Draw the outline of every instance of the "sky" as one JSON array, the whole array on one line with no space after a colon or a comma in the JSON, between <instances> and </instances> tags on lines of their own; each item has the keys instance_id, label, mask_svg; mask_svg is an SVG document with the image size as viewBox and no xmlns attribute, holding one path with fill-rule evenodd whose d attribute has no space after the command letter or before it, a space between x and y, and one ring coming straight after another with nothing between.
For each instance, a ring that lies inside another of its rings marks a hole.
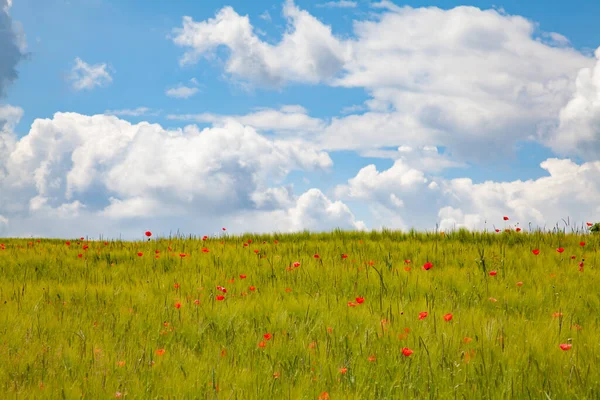
<instances>
[{"instance_id":1,"label":"sky","mask_svg":"<svg viewBox=\"0 0 600 400\"><path fill-rule=\"evenodd\" d=\"M141 237L147 229L160 236L177 232L196 235L251 232L405 229L427 230L533 228L573 227L600 220L600 29L594 16L600 15L600 3L583 0L567 2L477 1L264 0L240 1L0 0L0 237Z\"/></svg>"}]
</instances>

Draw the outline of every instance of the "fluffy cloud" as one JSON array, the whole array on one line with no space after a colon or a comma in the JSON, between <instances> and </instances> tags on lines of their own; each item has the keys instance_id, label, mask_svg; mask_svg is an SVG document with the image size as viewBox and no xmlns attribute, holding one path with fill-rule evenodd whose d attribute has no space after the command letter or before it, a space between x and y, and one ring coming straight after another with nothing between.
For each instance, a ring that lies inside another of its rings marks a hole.
<instances>
[{"instance_id":1,"label":"fluffy cloud","mask_svg":"<svg viewBox=\"0 0 600 400\"><path fill-rule=\"evenodd\" d=\"M233 78L260 85L277 86L290 82L322 83L345 88L364 88L371 98L363 105L368 111L332 119L316 138L324 150L372 150L384 147L411 146L442 146L458 160L482 162L492 157L499 159L510 154L518 142L537 140L548 144L538 133L557 123L559 113L576 91L576 76L581 69L575 104L563 112L565 121L581 107L590 102L589 93L597 93L589 86L595 81L590 71L594 60L569 47L567 38L556 33L539 32L534 22L496 10L482 10L475 7L458 7L451 9L398 7L387 1L373 4L383 12L373 19L354 22L354 38L344 39L334 36L330 28L288 0L282 8L290 27L275 46L257 38L247 16L242 17L229 7L222 8L212 20L196 22L186 17L181 28L175 30L174 43L187 48L181 63L194 63L203 55L213 55L216 47L225 46L231 49L224 68ZM573 139L567 127L556 133L560 140L571 143ZM593 117L578 124L593 126Z\"/></svg>"},{"instance_id":2,"label":"fluffy cloud","mask_svg":"<svg viewBox=\"0 0 600 400\"><path fill-rule=\"evenodd\" d=\"M144 116L155 116L160 113L157 111L153 111L147 107L137 107L139 108L132 109L110 110L106 110L105 113L106 115L125 116L131 116L135 117Z\"/></svg>"},{"instance_id":3,"label":"fluffy cloud","mask_svg":"<svg viewBox=\"0 0 600 400\"><path fill-rule=\"evenodd\" d=\"M558 154L576 154L588 159L598 159L600 154L600 47L595 51L596 63L593 68L584 68L580 70L576 80L576 88L570 101L560 110L558 127L553 127L541 132L542 139Z\"/></svg>"},{"instance_id":4,"label":"fluffy cloud","mask_svg":"<svg viewBox=\"0 0 600 400\"><path fill-rule=\"evenodd\" d=\"M24 45L24 35L18 25L12 19L9 14L9 10L12 4L12 0L0 0L0 54L3 54L0 58L0 97L4 96L7 86L17 78L18 74L16 68L18 64L24 57L23 51Z\"/></svg>"},{"instance_id":5,"label":"fluffy cloud","mask_svg":"<svg viewBox=\"0 0 600 400\"><path fill-rule=\"evenodd\" d=\"M374 225L406 229L412 227L419 229L433 229L437 223L444 229L460 228L479 229L490 228L491 223L503 228L502 216L511 215L511 221L526 225L531 222L535 226L553 225L563 219L580 222L600 219L600 162L590 162L579 165L568 159L551 158L541 163L540 167L547 171L548 175L535 180L502 182L487 181L482 183L474 183L470 178L460 178L448 180L434 177L407 165L400 159L390 168L380 173L373 164L362 168L358 174L347 183L336 188L336 194L343 200L360 200L368 204L375 219Z\"/></svg>"},{"instance_id":6,"label":"fluffy cloud","mask_svg":"<svg viewBox=\"0 0 600 400\"><path fill-rule=\"evenodd\" d=\"M207 113L199 114L175 115L168 115L168 119L206 123L218 125L223 125L230 121L235 121L242 124L251 126L257 129L267 131L273 131L284 134L288 134L292 133L296 134L322 132L326 125L325 121L307 116L307 110L301 106L297 105L286 105L277 110L268 108L260 109L252 113L244 115L219 115Z\"/></svg>"},{"instance_id":7,"label":"fluffy cloud","mask_svg":"<svg viewBox=\"0 0 600 400\"><path fill-rule=\"evenodd\" d=\"M4 171L4 178L0 182L2 217L11 220L11 234L33 233L57 235L49 221L58 218L65 221L65 233L81 222L81 229L104 229L105 234L123 229L127 221L136 220L154 224L161 220L163 227L179 226L193 232L195 224L221 224L240 215L261 215L271 222L261 227L277 230L318 229L331 226L348 227L363 227L343 203L330 200L316 189L296 197L291 186L277 186L292 170L330 169L332 163L327 153L318 151L308 143L297 141L270 140L260 135L253 129L232 121L221 126L199 130L195 125L176 130L165 130L160 125L146 123L132 124L113 116L103 115L87 116L74 113L56 113L52 119L36 119L32 125L30 132L19 140L9 130L4 133L11 140L2 148L7 155L0 159L0 171ZM19 109L10 108L1 112L18 117ZM258 227L246 226L244 230L262 229Z\"/></svg>"},{"instance_id":8,"label":"fluffy cloud","mask_svg":"<svg viewBox=\"0 0 600 400\"><path fill-rule=\"evenodd\" d=\"M86 63L78 57L77 58L69 76L72 86L76 90L90 90L96 87L104 86L112 82L112 77L108 70L107 64L104 63L92 65Z\"/></svg>"},{"instance_id":9,"label":"fluffy cloud","mask_svg":"<svg viewBox=\"0 0 600 400\"><path fill-rule=\"evenodd\" d=\"M317 4L317 7L332 8L356 8L357 6L357 1L339 0L337 1L331 1L324 3L321 4Z\"/></svg>"},{"instance_id":10,"label":"fluffy cloud","mask_svg":"<svg viewBox=\"0 0 600 400\"><path fill-rule=\"evenodd\" d=\"M167 89L165 92L166 95L170 97L185 99L191 97L196 94L199 90L198 88L194 87L190 87L182 85L179 85L179 86Z\"/></svg>"},{"instance_id":11,"label":"fluffy cloud","mask_svg":"<svg viewBox=\"0 0 600 400\"><path fill-rule=\"evenodd\" d=\"M350 55L348 46L333 36L331 28L323 24L307 12L296 7L292 0L287 0L283 8L283 14L290 26L279 43L272 45L259 39L250 23L248 16L241 16L228 6L221 9L214 18L199 22L194 21L191 17L183 17L183 27L174 29L173 42L187 50L179 62L183 65L196 63L201 56L213 57L216 49L221 46L229 47L230 53L225 69L232 77L265 86L276 87L291 81L309 83L316 83L332 79L340 70Z\"/></svg>"}]
</instances>

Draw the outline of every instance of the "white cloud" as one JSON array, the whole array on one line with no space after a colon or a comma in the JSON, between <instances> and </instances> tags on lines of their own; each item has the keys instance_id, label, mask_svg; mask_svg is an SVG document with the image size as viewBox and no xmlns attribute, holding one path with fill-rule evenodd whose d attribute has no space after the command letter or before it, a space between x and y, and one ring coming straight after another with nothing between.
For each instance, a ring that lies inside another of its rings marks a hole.
<instances>
[{"instance_id":1,"label":"white cloud","mask_svg":"<svg viewBox=\"0 0 600 400\"><path fill-rule=\"evenodd\" d=\"M597 59L594 68L582 68L577 76L575 90L569 102L560 110L558 127L551 126L541 132L542 141L549 145L557 154L576 154L588 159L598 159L600 154L600 47L595 53Z\"/></svg>"},{"instance_id":2,"label":"white cloud","mask_svg":"<svg viewBox=\"0 0 600 400\"><path fill-rule=\"evenodd\" d=\"M437 178L410 167L400 160L387 170L379 172L373 164L362 168L358 174L347 183L336 188L336 195L343 200L359 200L368 205L374 218L373 225L405 229L412 227L419 229L433 229L437 223L444 229L466 227L470 229L484 229L486 220L488 230L492 224L504 228L503 215L509 215L511 224L518 222L525 228L530 222L535 226L553 226L564 218L579 222L600 220L600 162L590 162L579 165L568 159L551 158L541 163L540 167L547 171L548 175L535 180L502 182L490 181L475 184L470 178L445 179Z\"/></svg>"},{"instance_id":3,"label":"white cloud","mask_svg":"<svg viewBox=\"0 0 600 400\"><path fill-rule=\"evenodd\" d=\"M266 10L261 14L259 15L259 19L260 18L266 21L271 22L272 20L270 13L269 14L268 10Z\"/></svg>"},{"instance_id":4,"label":"white cloud","mask_svg":"<svg viewBox=\"0 0 600 400\"><path fill-rule=\"evenodd\" d=\"M168 119L206 123L210 123L220 126L232 121L251 126L256 129L261 130L278 132L283 134L288 133L293 133L295 134L321 132L326 126L325 122L319 119L308 116L307 111L304 107L297 105L286 105L277 110L268 108L262 109L246 115L218 115L209 113L180 115L172 114L167 116Z\"/></svg>"},{"instance_id":5,"label":"white cloud","mask_svg":"<svg viewBox=\"0 0 600 400\"><path fill-rule=\"evenodd\" d=\"M292 0L286 0L282 13L290 25L279 44L273 45L260 40L256 35L247 15L241 16L228 6L221 9L215 17L201 22L196 22L190 17L183 17L183 27L174 29L174 43L187 49L180 61L181 65L194 64L202 56L214 57L214 50L221 46L229 48L230 54L225 67L226 71L235 78L249 81L261 85L275 87L292 81L308 83L316 83L329 80L338 73L349 55L349 48L332 35L331 28L323 24L307 12L297 8Z\"/></svg>"},{"instance_id":6,"label":"white cloud","mask_svg":"<svg viewBox=\"0 0 600 400\"><path fill-rule=\"evenodd\" d=\"M179 85L179 86L167 89L165 92L166 95L170 97L185 99L189 98L196 94L199 90L198 88L194 87L190 87L182 85Z\"/></svg>"},{"instance_id":7,"label":"white cloud","mask_svg":"<svg viewBox=\"0 0 600 400\"><path fill-rule=\"evenodd\" d=\"M110 110L106 110L105 113L106 115L125 116L131 116L135 117L144 116L155 116L160 113L156 111L152 111L149 107L137 107L139 108L132 109Z\"/></svg>"},{"instance_id":8,"label":"white cloud","mask_svg":"<svg viewBox=\"0 0 600 400\"><path fill-rule=\"evenodd\" d=\"M9 10L12 4L12 0L0 0L0 54L3 54L0 58L0 97L4 96L7 87L11 83L19 76L16 68L18 64L25 56L26 43L25 36L22 26L18 21L13 21L9 13Z\"/></svg>"},{"instance_id":9,"label":"white cloud","mask_svg":"<svg viewBox=\"0 0 600 400\"><path fill-rule=\"evenodd\" d=\"M363 226L342 202L330 200L316 189L296 197L291 186L281 186L282 180L293 170L328 170L333 164L327 154L302 141L270 140L260 135L253 129L235 122L201 130L194 126L176 130L165 130L161 126L144 122L133 124L113 116L103 115L86 116L74 113L56 113L52 119L36 119L30 131L20 139L10 132L11 142L0 162L0 171L6 172L0 183L0 206L4 218L11 219L10 230L4 229L3 234L77 235L86 228L107 235L123 232L130 235L132 222L154 224L166 229L176 226L191 233L200 224L220 225L247 216L261 216L270 222L255 227L246 225L241 230L267 229L286 231L297 229L327 229L333 226L346 228ZM56 228L52 218L66 219L63 227ZM19 114L14 108L4 113ZM323 205L323 210L313 209ZM300 111L292 106L291 111Z\"/></svg>"},{"instance_id":10,"label":"white cloud","mask_svg":"<svg viewBox=\"0 0 600 400\"><path fill-rule=\"evenodd\" d=\"M550 39L550 44L537 39L537 26L534 22L496 10L481 10L475 7L457 7L452 9L399 7L388 1L372 4L383 12L373 19L354 21L354 39L344 39L334 36L330 28L289 0L284 3L284 13L290 26L278 44L272 45L257 38L247 16L239 16L230 6L220 10L214 19L198 22L185 17L182 29L175 29L174 43L188 49L181 60L184 64L197 62L199 57L213 55L218 46L227 46L230 51L224 68L233 78L260 85L279 86L289 82L320 83L349 88L364 88L371 98L364 104L368 112L333 119L316 138L322 148L328 150L374 150L384 147L395 147L410 143L415 146L442 146L458 160L482 162L494 157L500 159L512 153L518 141L541 140L537 132L556 124L558 114L573 95L578 70L592 67L594 60L568 46L568 39L554 32L540 34ZM358 111L358 106L347 110Z\"/></svg>"},{"instance_id":11,"label":"white cloud","mask_svg":"<svg viewBox=\"0 0 600 400\"><path fill-rule=\"evenodd\" d=\"M86 63L78 57L75 60L75 64L68 79L72 81L72 87L76 90L83 90L85 89L90 90L96 87L104 86L112 82L112 78L108 70L107 64L104 63L92 65Z\"/></svg>"},{"instance_id":12,"label":"white cloud","mask_svg":"<svg viewBox=\"0 0 600 400\"><path fill-rule=\"evenodd\" d=\"M324 3L321 4L317 4L317 7L332 8L356 8L357 6L357 1L339 0L337 1L331 1Z\"/></svg>"}]
</instances>

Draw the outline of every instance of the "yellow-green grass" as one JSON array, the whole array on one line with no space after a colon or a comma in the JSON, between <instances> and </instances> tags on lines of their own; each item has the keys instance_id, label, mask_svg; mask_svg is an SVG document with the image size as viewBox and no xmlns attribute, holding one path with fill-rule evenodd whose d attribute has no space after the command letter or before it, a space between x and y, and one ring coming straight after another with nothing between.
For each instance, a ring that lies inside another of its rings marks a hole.
<instances>
[{"instance_id":1,"label":"yellow-green grass","mask_svg":"<svg viewBox=\"0 0 600 400\"><path fill-rule=\"evenodd\" d=\"M3 398L85 398L294 399L352 399L473 398L600 399L600 323L599 273L596 262L600 235L552 233L405 233L395 232L367 233L338 231L327 234L262 235L210 238L165 238L139 242L70 240L70 247L62 240L0 239L6 249L0 251L0 392ZM414 352L408 357L401 353L405 346ZM561 350L559 344L572 344L571 350ZM427 261L434 265L430 270L422 270ZM585 258L583 272L578 264Z\"/></svg>"}]
</instances>

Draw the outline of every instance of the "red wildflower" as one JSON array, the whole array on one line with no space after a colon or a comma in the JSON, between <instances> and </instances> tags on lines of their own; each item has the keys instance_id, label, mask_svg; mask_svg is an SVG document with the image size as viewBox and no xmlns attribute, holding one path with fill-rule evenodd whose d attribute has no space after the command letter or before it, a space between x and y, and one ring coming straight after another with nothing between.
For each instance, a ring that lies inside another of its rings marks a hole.
<instances>
[{"instance_id":1,"label":"red wildflower","mask_svg":"<svg viewBox=\"0 0 600 400\"><path fill-rule=\"evenodd\" d=\"M243 243L243 247L248 247L248 243Z\"/></svg>"},{"instance_id":2,"label":"red wildflower","mask_svg":"<svg viewBox=\"0 0 600 400\"><path fill-rule=\"evenodd\" d=\"M586 243L582 241L582 242L579 243L581 247L585 246Z\"/></svg>"},{"instance_id":3,"label":"red wildflower","mask_svg":"<svg viewBox=\"0 0 600 400\"><path fill-rule=\"evenodd\" d=\"M83 256L83 254L78 254L78 258L82 258Z\"/></svg>"},{"instance_id":4,"label":"red wildflower","mask_svg":"<svg viewBox=\"0 0 600 400\"><path fill-rule=\"evenodd\" d=\"M509 217L505 216L503 218L504 222L505 221L509 220Z\"/></svg>"},{"instance_id":5,"label":"red wildflower","mask_svg":"<svg viewBox=\"0 0 600 400\"><path fill-rule=\"evenodd\" d=\"M249 244L253 243L252 242L252 240L250 239L246 242Z\"/></svg>"},{"instance_id":6,"label":"red wildflower","mask_svg":"<svg viewBox=\"0 0 600 400\"><path fill-rule=\"evenodd\" d=\"M279 243L278 240L274 240L274 244L278 244Z\"/></svg>"},{"instance_id":7,"label":"red wildflower","mask_svg":"<svg viewBox=\"0 0 600 400\"><path fill-rule=\"evenodd\" d=\"M520 281L516 283L517 286L521 287L523 284L524 283Z\"/></svg>"},{"instance_id":8,"label":"red wildflower","mask_svg":"<svg viewBox=\"0 0 600 400\"><path fill-rule=\"evenodd\" d=\"M199 305L200 304L200 300L199 299L195 299L197 300L194 300L194 304Z\"/></svg>"},{"instance_id":9,"label":"red wildflower","mask_svg":"<svg viewBox=\"0 0 600 400\"><path fill-rule=\"evenodd\" d=\"M405 264L410 264L411 262L411 260L407 260L409 259L405 260L404 261Z\"/></svg>"},{"instance_id":10,"label":"red wildflower","mask_svg":"<svg viewBox=\"0 0 600 400\"><path fill-rule=\"evenodd\" d=\"M497 271L492 271L488 274L491 276L496 276L497 275Z\"/></svg>"},{"instance_id":11,"label":"red wildflower","mask_svg":"<svg viewBox=\"0 0 600 400\"><path fill-rule=\"evenodd\" d=\"M205 253L209 253L210 252L209 249L205 248L202 248L202 252Z\"/></svg>"},{"instance_id":12,"label":"red wildflower","mask_svg":"<svg viewBox=\"0 0 600 400\"><path fill-rule=\"evenodd\" d=\"M272 338L272 334L271 333L267 333L262 336L266 339L264 340L270 340Z\"/></svg>"},{"instance_id":13,"label":"red wildflower","mask_svg":"<svg viewBox=\"0 0 600 400\"><path fill-rule=\"evenodd\" d=\"M532 253L535 255L539 255L540 251L539 249L535 249L531 251L533 252Z\"/></svg>"},{"instance_id":14,"label":"red wildflower","mask_svg":"<svg viewBox=\"0 0 600 400\"><path fill-rule=\"evenodd\" d=\"M180 288L180 284L179 283L175 283L174 285L174 289L179 289Z\"/></svg>"},{"instance_id":15,"label":"red wildflower","mask_svg":"<svg viewBox=\"0 0 600 400\"><path fill-rule=\"evenodd\" d=\"M560 350L566 351L570 350L572 348L572 344L560 344L560 346L558 346L562 349Z\"/></svg>"},{"instance_id":16,"label":"red wildflower","mask_svg":"<svg viewBox=\"0 0 600 400\"><path fill-rule=\"evenodd\" d=\"M413 350L410 349L406 347L402 348L402 354L407 357L409 357L412 353L413 355Z\"/></svg>"},{"instance_id":17,"label":"red wildflower","mask_svg":"<svg viewBox=\"0 0 600 400\"><path fill-rule=\"evenodd\" d=\"M445 321L449 321L452 320L453 316L451 313L447 313L449 314L444 315L444 317L443 317Z\"/></svg>"},{"instance_id":18,"label":"red wildflower","mask_svg":"<svg viewBox=\"0 0 600 400\"><path fill-rule=\"evenodd\" d=\"M182 303L178 302L176 303L175 304L175 308L179 309L181 308L181 304Z\"/></svg>"},{"instance_id":19,"label":"red wildflower","mask_svg":"<svg viewBox=\"0 0 600 400\"><path fill-rule=\"evenodd\" d=\"M520 232L522 229L518 227L516 228L516 232Z\"/></svg>"},{"instance_id":20,"label":"red wildflower","mask_svg":"<svg viewBox=\"0 0 600 400\"><path fill-rule=\"evenodd\" d=\"M341 368L339 370L341 374L346 374L347 372L347 368L345 367Z\"/></svg>"},{"instance_id":21,"label":"red wildflower","mask_svg":"<svg viewBox=\"0 0 600 400\"><path fill-rule=\"evenodd\" d=\"M357 303L360 304L364 303L364 298L362 297L357 297L356 300Z\"/></svg>"},{"instance_id":22,"label":"red wildflower","mask_svg":"<svg viewBox=\"0 0 600 400\"><path fill-rule=\"evenodd\" d=\"M258 248L257 250L256 248L254 251L255 254L258 254L259 252Z\"/></svg>"},{"instance_id":23,"label":"red wildflower","mask_svg":"<svg viewBox=\"0 0 600 400\"><path fill-rule=\"evenodd\" d=\"M181 253L178 255L182 258L186 257L186 254L185 253Z\"/></svg>"},{"instance_id":24,"label":"red wildflower","mask_svg":"<svg viewBox=\"0 0 600 400\"><path fill-rule=\"evenodd\" d=\"M495 229L495 232L498 233L500 232L500 229Z\"/></svg>"},{"instance_id":25,"label":"red wildflower","mask_svg":"<svg viewBox=\"0 0 600 400\"><path fill-rule=\"evenodd\" d=\"M217 286L217 290L224 292L222 293L227 293L227 292L226 288L225 288L221 286Z\"/></svg>"},{"instance_id":26,"label":"red wildflower","mask_svg":"<svg viewBox=\"0 0 600 400\"><path fill-rule=\"evenodd\" d=\"M221 229L224 231L226 231L226 228L224 227Z\"/></svg>"},{"instance_id":27,"label":"red wildflower","mask_svg":"<svg viewBox=\"0 0 600 400\"><path fill-rule=\"evenodd\" d=\"M314 256L312 256L316 259L319 259L320 258L319 254L314 254Z\"/></svg>"},{"instance_id":28,"label":"red wildflower","mask_svg":"<svg viewBox=\"0 0 600 400\"><path fill-rule=\"evenodd\" d=\"M555 250L559 253L563 253L564 252L564 248L560 247Z\"/></svg>"},{"instance_id":29,"label":"red wildflower","mask_svg":"<svg viewBox=\"0 0 600 400\"><path fill-rule=\"evenodd\" d=\"M576 257L577 256L573 255L572 254L571 259L576 259Z\"/></svg>"},{"instance_id":30,"label":"red wildflower","mask_svg":"<svg viewBox=\"0 0 600 400\"><path fill-rule=\"evenodd\" d=\"M349 307L356 307L357 305L356 303L349 301L348 304Z\"/></svg>"},{"instance_id":31,"label":"red wildflower","mask_svg":"<svg viewBox=\"0 0 600 400\"><path fill-rule=\"evenodd\" d=\"M150 231L146 231L145 234L145 236L150 237L152 236L152 233Z\"/></svg>"},{"instance_id":32,"label":"red wildflower","mask_svg":"<svg viewBox=\"0 0 600 400\"><path fill-rule=\"evenodd\" d=\"M588 222L585 224L589 227L593 226L594 225L590 222Z\"/></svg>"},{"instance_id":33,"label":"red wildflower","mask_svg":"<svg viewBox=\"0 0 600 400\"><path fill-rule=\"evenodd\" d=\"M249 289L251 291L255 291L256 290L255 286L250 286Z\"/></svg>"},{"instance_id":34,"label":"red wildflower","mask_svg":"<svg viewBox=\"0 0 600 400\"><path fill-rule=\"evenodd\" d=\"M206 236L205 234L202 238L203 241L207 240L208 238L207 234Z\"/></svg>"},{"instance_id":35,"label":"red wildflower","mask_svg":"<svg viewBox=\"0 0 600 400\"><path fill-rule=\"evenodd\" d=\"M68 241L64 243L67 245L65 246L70 246L71 243Z\"/></svg>"},{"instance_id":36,"label":"red wildflower","mask_svg":"<svg viewBox=\"0 0 600 400\"><path fill-rule=\"evenodd\" d=\"M221 295L217 295L219 296L216 296L216 300L219 301L221 301L225 299L225 296Z\"/></svg>"},{"instance_id":37,"label":"red wildflower","mask_svg":"<svg viewBox=\"0 0 600 400\"><path fill-rule=\"evenodd\" d=\"M293 263L293 267L298 268L300 266L300 262L297 262L297 261Z\"/></svg>"},{"instance_id":38,"label":"red wildflower","mask_svg":"<svg viewBox=\"0 0 600 400\"><path fill-rule=\"evenodd\" d=\"M163 348L162 349L158 349L154 352L159 356L161 356L165 354L166 350Z\"/></svg>"},{"instance_id":39,"label":"red wildflower","mask_svg":"<svg viewBox=\"0 0 600 400\"><path fill-rule=\"evenodd\" d=\"M239 275L240 279L245 279L246 277L246 275L242 274Z\"/></svg>"},{"instance_id":40,"label":"red wildflower","mask_svg":"<svg viewBox=\"0 0 600 400\"><path fill-rule=\"evenodd\" d=\"M341 257L343 259L345 259L349 256L346 254L342 254Z\"/></svg>"},{"instance_id":41,"label":"red wildflower","mask_svg":"<svg viewBox=\"0 0 600 400\"><path fill-rule=\"evenodd\" d=\"M143 252L139 252L136 254L140 257L143 256Z\"/></svg>"},{"instance_id":42,"label":"red wildflower","mask_svg":"<svg viewBox=\"0 0 600 400\"><path fill-rule=\"evenodd\" d=\"M469 337L465 337L463 340L464 343L470 343L473 339Z\"/></svg>"},{"instance_id":43,"label":"red wildflower","mask_svg":"<svg viewBox=\"0 0 600 400\"><path fill-rule=\"evenodd\" d=\"M428 270L432 268L433 266L434 265L430 262L428 262L424 264L423 267L424 270Z\"/></svg>"},{"instance_id":44,"label":"red wildflower","mask_svg":"<svg viewBox=\"0 0 600 400\"><path fill-rule=\"evenodd\" d=\"M421 320L425 319L428 315L428 312L420 312L419 315L418 319Z\"/></svg>"},{"instance_id":45,"label":"red wildflower","mask_svg":"<svg viewBox=\"0 0 600 400\"><path fill-rule=\"evenodd\" d=\"M260 343L259 341L258 347L263 348L267 347L266 346L266 342L262 341Z\"/></svg>"},{"instance_id":46,"label":"red wildflower","mask_svg":"<svg viewBox=\"0 0 600 400\"><path fill-rule=\"evenodd\" d=\"M375 362L376 360L376 356L374 355L372 355L368 357L368 361L371 362Z\"/></svg>"}]
</instances>

